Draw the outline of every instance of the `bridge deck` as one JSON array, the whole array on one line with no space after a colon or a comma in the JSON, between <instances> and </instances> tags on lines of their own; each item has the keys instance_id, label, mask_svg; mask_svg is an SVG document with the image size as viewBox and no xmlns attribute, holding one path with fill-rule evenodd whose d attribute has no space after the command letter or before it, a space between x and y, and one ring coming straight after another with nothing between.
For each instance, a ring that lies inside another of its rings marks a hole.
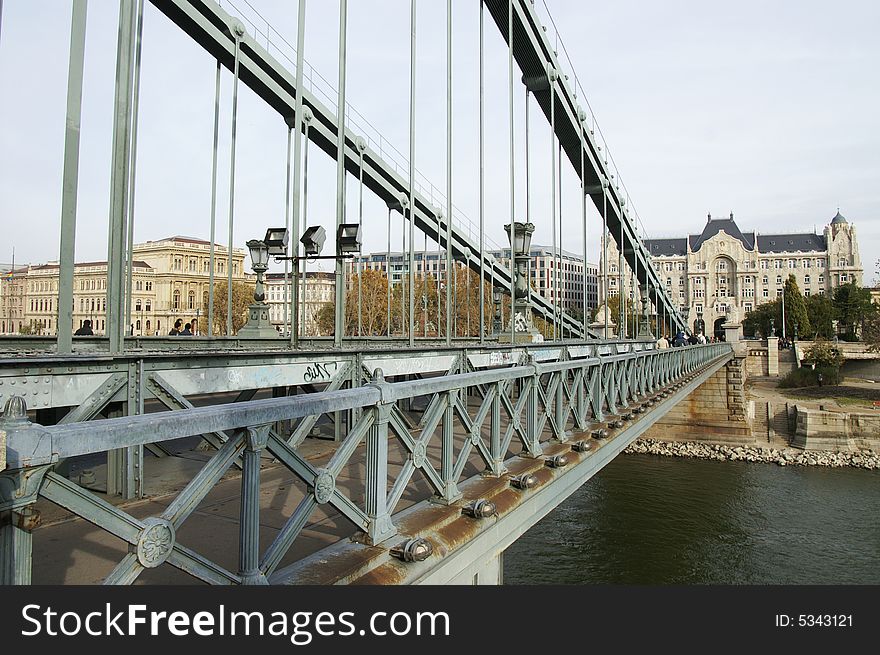
<instances>
[{"instance_id":1,"label":"bridge deck","mask_svg":"<svg viewBox=\"0 0 880 655\"><path fill-rule=\"evenodd\" d=\"M570 443L560 443L549 430L541 434L541 456L520 456L521 446L513 442L504 454L506 475L482 477L486 465L476 449L471 451L461 472L463 499L491 498L502 516L518 508L523 494L510 488L509 476L529 472L537 476L538 487L575 489L678 402L684 391L667 399L651 392L640 399L657 398L656 405L604 439L591 439L589 434L573 429L565 434L569 442L587 438L591 447L588 453L572 453ZM387 543L372 547L351 541L361 534L341 512L326 504L317 506L270 581L302 583L362 582L383 583L404 581L405 573L387 556ZM41 498L34 507L42 514L43 524L34 531L33 582L39 584L90 584L102 582L130 550L127 542ZM201 501L177 534L178 542L232 572L238 565L243 477L238 469L231 468ZM403 535L428 534L446 555L477 538L479 524L462 516L459 502L448 506L427 503L436 493L426 477L414 475L395 508L394 520ZM190 437L165 446L177 456L150 460L145 481L146 499L117 503L118 507L139 520L164 514L184 487L213 456ZM303 480L269 456L263 456L259 489L259 540L263 549L276 539L291 516L311 492ZM367 451L362 443L336 476L336 486L358 507L365 503ZM330 439L332 428L327 420L318 426L325 438L307 440L298 446L298 454L318 471L328 466L341 444ZM191 584L199 581L174 567L164 566L145 570L137 579L137 584ZM412 455L399 438L388 436L388 487L392 488ZM586 466L586 473L570 476L567 484L544 465L544 458L565 452L577 469ZM86 460L71 467L71 479L81 481L84 467L99 481L106 465ZM437 471L442 470L442 442L428 439L426 456ZM454 431L453 450L460 453L473 436L460 425ZM508 532L519 535L549 510L518 521ZM416 399L406 418L415 425L428 405ZM693 386L725 362L721 358L690 381ZM478 412L482 399L475 392L467 404L469 415ZM549 505L556 506L567 494L556 491ZM488 443L491 429L487 426L479 431ZM512 422L501 420L502 433ZM420 436L417 428L412 431L413 438Z\"/></svg>"}]
</instances>

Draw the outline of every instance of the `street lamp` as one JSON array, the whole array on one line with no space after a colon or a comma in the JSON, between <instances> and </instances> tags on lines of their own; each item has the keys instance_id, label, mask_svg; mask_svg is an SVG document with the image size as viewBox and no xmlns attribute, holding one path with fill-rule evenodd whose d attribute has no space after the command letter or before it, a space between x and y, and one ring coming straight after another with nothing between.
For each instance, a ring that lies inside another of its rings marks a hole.
<instances>
[{"instance_id":1,"label":"street lamp","mask_svg":"<svg viewBox=\"0 0 880 655\"><path fill-rule=\"evenodd\" d=\"M650 310L649 293L647 285L642 286L642 311L641 322L638 336L641 338L649 339L653 340L653 335L650 326L649 312Z\"/></svg>"},{"instance_id":2,"label":"street lamp","mask_svg":"<svg viewBox=\"0 0 880 655\"><path fill-rule=\"evenodd\" d=\"M361 243L361 228L360 224L355 223L353 224L340 224L337 233L337 252L341 255L352 255L360 251Z\"/></svg>"},{"instance_id":3,"label":"street lamp","mask_svg":"<svg viewBox=\"0 0 880 655\"><path fill-rule=\"evenodd\" d=\"M502 288L499 286L493 286L492 296L493 296L494 311L493 330L493 334L500 335L501 331L503 327L502 322Z\"/></svg>"},{"instance_id":4,"label":"street lamp","mask_svg":"<svg viewBox=\"0 0 880 655\"><path fill-rule=\"evenodd\" d=\"M534 224L528 223L514 222L505 226L511 247L511 272L515 279L513 305L511 316L511 324L505 334L500 335L500 341L510 340L517 343L543 341L543 337L533 326L530 305L528 301L529 293L528 266L530 259L530 250L531 236L535 228ZM556 302L559 302L559 294L557 289Z\"/></svg>"},{"instance_id":5,"label":"street lamp","mask_svg":"<svg viewBox=\"0 0 880 655\"><path fill-rule=\"evenodd\" d=\"M286 256L288 247L289 235L289 229L283 228L268 228L264 238L264 242L268 250L268 254L274 256Z\"/></svg>"},{"instance_id":6,"label":"street lamp","mask_svg":"<svg viewBox=\"0 0 880 655\"><path fill-rule=\"evenodd\" d=\"M299 241L303 244L305 256L311 258L319 256L326 239L326 230L321 226L313 226L306 229Z\"/></svg>"},{"instance_id":7,"label":"street lamp","mask_svg":"<svg viewBox=\"0 0 880 655\"><path fill-rule=\"evenodd\" d=\"M238 337L253 338L274 338L278 336L278 332L272 327L269 317L269 307L265 302L265 295L263 283L263 275L268 268L270 250L265 241L254 239L247 242L252 264L252 269L257 276L254 294L254 302L249 307L249 315L248 322L238 333Z\"/></svg>"}]
</instances>

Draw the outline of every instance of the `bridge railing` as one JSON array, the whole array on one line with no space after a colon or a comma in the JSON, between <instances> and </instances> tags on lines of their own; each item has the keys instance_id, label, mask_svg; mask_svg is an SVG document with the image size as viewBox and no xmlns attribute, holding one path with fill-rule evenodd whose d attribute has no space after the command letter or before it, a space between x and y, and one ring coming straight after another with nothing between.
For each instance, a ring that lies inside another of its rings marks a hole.
<instances>
[{"instance_id":1,"label":"bridge railing","mask_svg":"<svg viewBox=\"0 0 880 655\"><path fill-rule=\"evenodd\" d=\"M28 420L24 398L11 398L0 421L0 449L7 461L0 460L0 584L27 584L31 582L32 537L41 520L36 500L44 498L124 541L129 548L104 581L108 584L131 584L146 570L166 563L204 582L216 584L264 584L269 582L318 507L324 505L350 524L353 538L369 545L383 544L398 533L392 516L418 470L439 503L454 504L462 498L458 486L465 472L483 465L487 475L502 476L508 456L543 457L543 441L565 441L612 415L623 414L625 407L731 354L730 345L721 343L540 363L534 361L511 367L474 371L402 383L386 382L380 369L368 374L362 387L153 414L43 427ZM70 457L146 445L209 433L219 436L216 453L160 513L141 519L53 471L53 466ZM214 559L183 544L177 536L186 520L234 465L241 466L239 545L237 563L230 553L211 553ZM264 551L260 547L261 507L261 459L269 455L305 486L306 493ZM352 412L346 435L322 466L302 455L302 436L319 418L339 412ZM363 464L364 474L341 485L340 473L353 470L352 464ZM403 460L393 462L388 443L396 443ZM396 471L389 489L389 471Z\"/></svg>"}]
</instances>

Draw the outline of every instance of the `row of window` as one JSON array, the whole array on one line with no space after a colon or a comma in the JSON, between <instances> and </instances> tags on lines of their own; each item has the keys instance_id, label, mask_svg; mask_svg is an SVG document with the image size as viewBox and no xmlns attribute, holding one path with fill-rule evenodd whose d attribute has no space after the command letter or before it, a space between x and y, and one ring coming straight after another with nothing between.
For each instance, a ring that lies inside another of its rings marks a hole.
<instances>
[{"instance_id":1,"label":"row of window","mask_svg":"<svg viewBox=\"0 0 880 655\"><path fill-rule=\"evenodd\" d=\"M28 286L30 293L43 292L48 292L57 291L57 282L41 281L39 282L30 282Z\"/></svg>"},{"instance_id":2,"label":"row of window","mask_svg":"<svg viewBox=\"0 0 880 655\"><path fill-rule=\"evenodd\" d=\"M723 286L727 286L729 277L725 276L717 276L716 281L716 285ZM703 286L704 278L696 276L693 280L693 285L698 287ZM808 274L803 276L803 285L809 285L812 283L812 276ZM751 285L753 280L752 276L748 275L743 277L743 285ZM819 285L824 284L825 280L824 275L820 275L816 278ZM765 285L769 284L769 279L766 275L762 277L762 284ZM776 278L776 284L783 284L783 276L779 275ZM666 278L666 283L667 287L672 286L672 278ZM847 274L841 274L840 278L844 283L848 278ZM684 287L684 278L679 278L679 286Z\"/></svg>"},{"instance_id":3,"label":"row of window","mask_svg":"<svg viewBox=\"0 0 880 655\"><path fill-rule=\"evenodd\" d=\"M182 308L181 303L181 293L179 290L175 290L172 295L172 308L175 310L179 310ZM187 301L187 309L192 310L199 309L196 305L196 293L192 290L188 292ZM201 307L207 308L209 299L209 294L206 290L202 295L202 303Z\"/></svg>"},{"instance_id":4,"label":"row of window","mask_svg":"<svg viewBox=\"0 0 880 655\"><path fill-rule=\"evenodd\" d=\"M80 280L80 291L93 290L106 290L106 279L93 279L89 280Z\"/></svg>"},{"instance_id":5,"label":"row of window","mask_svg":"<svg viewBox=\"0 0 880 655\"><path fill-rule=\"evenodd\" d=\"M201 268L201 272L206 274L210 272L210 258L205 258L201 259L201 266L199 266L199 258L188 258L186 265L186 270L191 273L197 273ZM184 259L180 257L174 257L172 263L172 270L179 271L184 271ZM215 258L215 273L222 274L226 269L226 261L219 258ZM232 269L233 275L238 275L239 271L239 263L234 261L232 265Z\"/></svg>"},{"instance_id":6,"label":"row of window","mask_svg":"<svg viewBox=\"0 0 880 655\"><path fill-rule=\"evenodd\" d=\"M798 267L799 261L802 268L812 268L815 262L815 268L824 269L826 265L825 259L821 258L816 259L804 259L800 260L794 259L787 259L787 265L788 269L794 269ZM786 259L774 259L772 262L772 268L781 269L786 267ZM765 270L771 268L771 260L761 260L761 269ZM838 259L838 265L842 267L847 265L846 257Z\"/></svg>"}]
</instances>

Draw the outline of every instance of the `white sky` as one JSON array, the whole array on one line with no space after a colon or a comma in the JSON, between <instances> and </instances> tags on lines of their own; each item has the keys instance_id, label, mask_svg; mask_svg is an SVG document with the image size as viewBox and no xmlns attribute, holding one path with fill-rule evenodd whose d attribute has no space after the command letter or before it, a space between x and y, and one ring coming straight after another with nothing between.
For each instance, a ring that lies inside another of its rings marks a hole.
<instances>
[{"instance_id":1,"label":"white sky","mask_svg":"<svg viewBox=\"0 0 880 655\"><path fill-rule=\"evenodd\" d=\"M718 218L733 211L741 230L767 233L820 230L839 209L857 227L866 282L872 281L880 254L880 88L877 75L880 68L880 4L863 0L698 2L547 0L572 62L650 237L700 232L709 211ZM3 0L0 51L0 262L33 263L57 259L71 3L60 0ZM135 217L137 242L179 234L209 237L214 84L214 61L147 1L144 39ZM408 154L409 0L349 1L347 100L402 152ZM93 0L89 4L78 209L77 260L106 259L110 155L118 2ZM284 220L287 129L281 118L242 84L239 100L234 238L237 247ZM446 192L445 4L441 1L418 2L416 165L436 187ZM477 1L454 0L454 204L478 222L477 110ZM486 222L489 239L505 244L502 225L509 221L507 53L493 20L486 15ZM533 106L531 130L531 220L538 225L533 243L550 243L549 127ZM337 2L309 2L305 59L336 86L338 21ZM332 228L335 212L335 164L314 146L310 152L308 223ZM231 74L223 69L217 239L225 243L227 234ZM567 165L563 178L564 248L581 252L580 201L573 169ZM296 44L296 1L249 0L280 34ZM385 249L387 209L367 190L364 201L365 251ZM516 85L517 221L525 217L522 86ZM598 216L590 205L588 258L597 258ZM357 180L349 178L348 218L357 220ZM400 248L400 218L392 226L394 248ZM251 15L246 0L232 0Z\"/></svg>"}]
</instances>

